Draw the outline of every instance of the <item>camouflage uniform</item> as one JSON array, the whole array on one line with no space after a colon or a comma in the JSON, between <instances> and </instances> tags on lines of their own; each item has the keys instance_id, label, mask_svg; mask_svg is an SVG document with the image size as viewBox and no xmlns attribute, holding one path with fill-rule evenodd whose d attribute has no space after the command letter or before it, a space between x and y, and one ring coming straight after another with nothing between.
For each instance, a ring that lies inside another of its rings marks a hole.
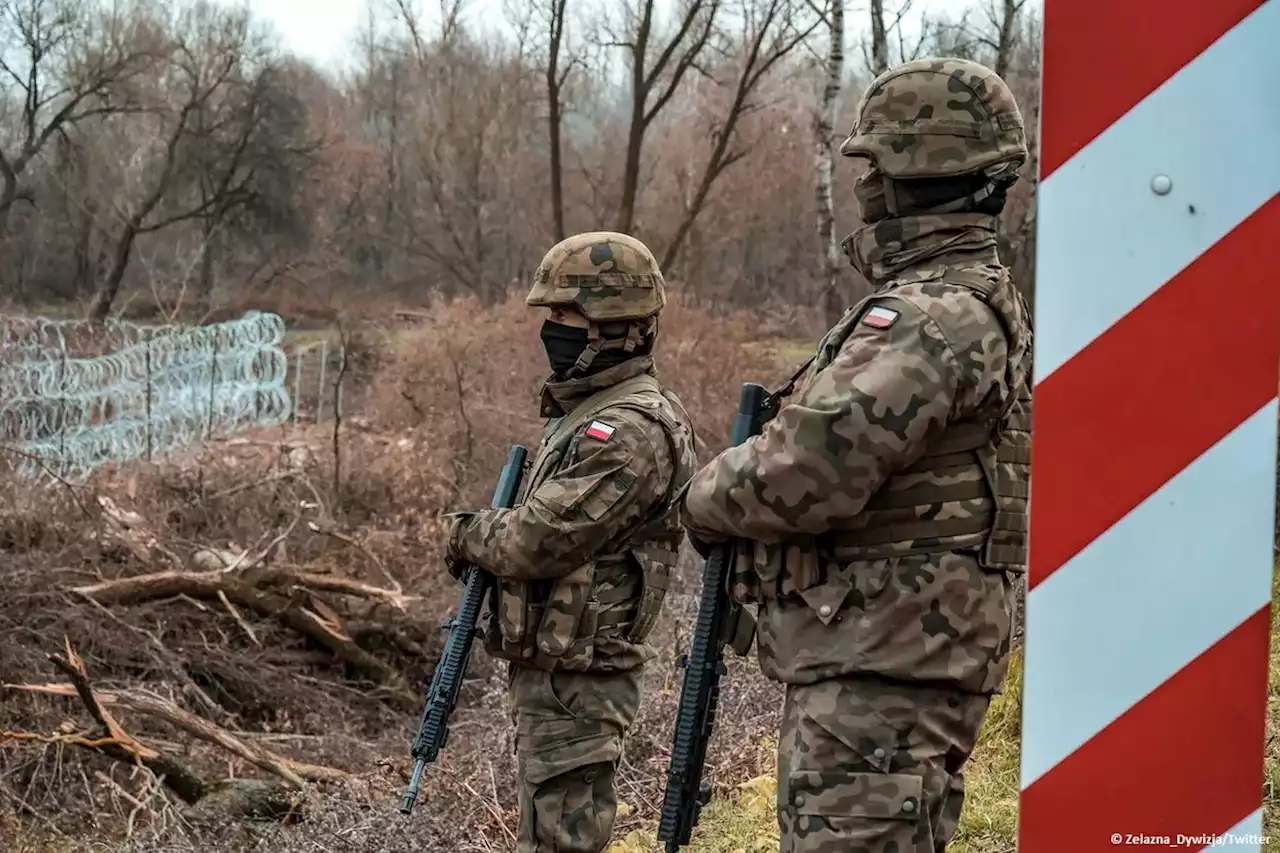
<instances>
[{"instance_id":1,"label":"camouflage uniform","mask_svg":"<svg viewBox=\"0 0 1280 853\"><path fill-rule=\"evenodd\" d=\"M542 414L551 419L525 474L516 507L464 515L456 521L449 541L452 558L469 560L499 577L487 617L486 650L509 661L520 783L519 853L599 853L609 841L616 810L614 778L624 736L638 712L642 667L657 654L646 641L657 619L683 534L675 507L676 497L697 467L691 421L679 401L656 381L653 359L640 345L655 338L657 316L665 302L663 278L652 255L639 241L622 234L599 232L570 237L552 249L537 270L528 306L573 308L588 319L583 351L565 377L554 376L542 388ZM590 373L601 353L614 353L618 363Z\"/></svg>"},{"instance_id":2,"label":"camouflage uniform","mask_svg":"<svg viewBox=\"0 0 1280 853\"><path fill-rule=\"evenodd\" d=\"M779 753L779 819L784 853L942 852L955 832L963 799L963 772L990 702L1005 682L1014 613L1014 582L1025 569L1030 447L1031 333L1029 311L996 255L996 222L987 199L1000 203L1026 156L1020 114L1006 85L986 67L956 60L925 60L905 64L872 82L842 154L870 159L872 168L856 185L865 224L843 242L852 262L876 287L825 335L793 401L748 443L728 449L693 477L683 503L683 521L695 540L748 539L736 570L735 596L759 603L758 651L763 672L787 686Z\"/></svg>"}]
</instances>

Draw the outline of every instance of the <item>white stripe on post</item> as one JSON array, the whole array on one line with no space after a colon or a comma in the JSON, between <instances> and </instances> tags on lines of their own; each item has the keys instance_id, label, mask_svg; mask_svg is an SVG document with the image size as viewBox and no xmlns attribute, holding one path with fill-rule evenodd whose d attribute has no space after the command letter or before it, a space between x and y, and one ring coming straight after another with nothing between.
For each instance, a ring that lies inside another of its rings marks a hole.
<instances>
[{"instance_id":1,"label":"white stripe on post","mask_svg":"<svg viewBox=\"0 0 1280 853\"><path fill-rule=\"evenodd\" d=\"M1273 104L1268 110L1257 86L1244 81L1280 80L1280 3L1266 3L1044 180L1037 192L1037 313L1047 319L1036 328L1035 357L1036 381L1047 377L1280 191L1280 141L1276 135L1276 82L1270 90ZM1195 214L1152 191L1151 178L1158 173L1169 175L1178 198L1195 199Z\"/></svg>"},{"instance_id":2,"label":"white stripe on post","mask_svg":"<svg viewBox=\"0 0 1280 853\"><path fill-rule=\"evenodd\" d=\"M1022 783L1025 788L1270 601L1270 583L1256 568L1270 559L1274 513L1271 504L1223 499L1229 495L1257 495L1275 487L1275 473L1256 463L1259 447L1274 439L1279 408L1274 400L1170 481L1028 595L1027 608L1035 627L1025 647L1024 703L1038 711L1023 746ZM1197 571L1170 573L1184 566L1199 566ZM1185 524L1187 517L1198 518L1196 525Z\"/></svg>"}]
</instances>

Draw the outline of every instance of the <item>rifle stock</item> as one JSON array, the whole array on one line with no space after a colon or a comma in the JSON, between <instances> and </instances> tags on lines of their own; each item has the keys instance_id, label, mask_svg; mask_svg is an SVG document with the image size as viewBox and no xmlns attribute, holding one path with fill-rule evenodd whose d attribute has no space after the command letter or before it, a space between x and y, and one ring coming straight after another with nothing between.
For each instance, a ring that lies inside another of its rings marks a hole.
<instances>
[{"instance_id":1,"label":"rifle stock","mask_svg":"<svg viewBox=\"0 0 1280 853\"><path fill-rule=\"evenodd\" d=\"M482 606L494 582L492 575L473 565L467 569L467 578L456 617L445 621L449 635L427 691L427 701L411 751L414 763L411 779L403 795L400 812L410 814L420 789L421 781L427 764L436 760L448 737L448 721L456 705L470 655ZM515 503L528 450L522 446L513 444L499 478L491 504L495 508L509 508Z\"/></svg>"},{"instance_id":2,"label":"rifle stock","mask_svg":"<svg viewBox=\"0 0 1280 853\"><path fill-rule=\"evenodd\" d=\"M702 806L710 800L710 789L702 780L706 750L714 725L721 677L725 672L723 649L728 644L745 657L754 635L754 619L751 612L739 606L729 597L728 582L737 552L737 541L715 546L706 559L697 620L690 651L677 660L677 666L685 670L657 839L665 844L666 853L676 853L680 847L688 845ZM760 432L764 422L776 405L775 396L756 383L744 383L731 433L730 444L739 445Z\"/></svg>"}]
</instances>

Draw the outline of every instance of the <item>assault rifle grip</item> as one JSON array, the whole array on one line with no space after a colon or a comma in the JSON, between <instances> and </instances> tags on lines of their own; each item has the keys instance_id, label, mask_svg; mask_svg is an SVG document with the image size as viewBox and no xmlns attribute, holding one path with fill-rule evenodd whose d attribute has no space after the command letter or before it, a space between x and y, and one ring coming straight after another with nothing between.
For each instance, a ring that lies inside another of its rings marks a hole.
<instances>
[{"instance_id":1,"label":"assault rifle grip","mask_svg":"<svg viewBox=\"0 0 1280 853\"><path fill-rule=\"evenodd\" d=\"M467 579L456 617L445 622L449 635L427 691L427 701L411 751L414 763L411 779L403 795L400 812L410 814L420 789L421 781L427 764L435 761L447 740L449 719L457 703L483 603L494 583L493 576L473 565L466 569ZM520 445L512 445L497 483L491 504L495 508L510 508L514 504L519 488L527 455L527 449Z\"/></svg>"},{"instance_id":2,"label":"assault rifle grip","mask_svg":"<svg viewBox=\"0 0 1280 853\"><path fill-rule=\"evenodd\" d=\"M737 553L737 543L733 541L713 547L705 563L697 621L689 653L680 657L676 664L685 670L657 838L665 844L666 853L674 853L689 843L701 809L710 800L710 789L701 781L707 746L713 730L719 693L719 680L726 670L723 661L723 647L732 640L738 622L751 617L729 598L728 581ZM743 383L739 405L731 430L730 444L737 446L761 431L763 414L771 397L767 389L757 383ZM750 644L737 649L745 653Z\"/></svg>"}]
</instances>

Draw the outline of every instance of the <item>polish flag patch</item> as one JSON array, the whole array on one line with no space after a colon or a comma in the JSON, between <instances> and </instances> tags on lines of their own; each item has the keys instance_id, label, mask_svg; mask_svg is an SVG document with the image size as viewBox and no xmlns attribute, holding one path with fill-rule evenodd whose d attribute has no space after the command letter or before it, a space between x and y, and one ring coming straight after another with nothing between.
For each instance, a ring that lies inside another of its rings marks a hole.
<instances>
[{"instance_id":1,"label":"polish flag patch","mask_svg":"<svg viewBox=\"0 0 1280 853\"><path fill-rule=\"evenodd\" d=\"M600 441L608 441L615 431L615 427L599 421L593 421L585 431L585 435Z\"/></svg>"},{"instance_id":2,"label":"polish flag patch","mask_svg":"<svg viewBox=\"0 0 1280 853\"><path fill-rule=\"evenodd\" d=\"M886 329L892 326L896 321L900 315L897 311L880 306L875 306L865 313L861 321L862 324L879 329Z\"/></svg>"}]
</instances>

